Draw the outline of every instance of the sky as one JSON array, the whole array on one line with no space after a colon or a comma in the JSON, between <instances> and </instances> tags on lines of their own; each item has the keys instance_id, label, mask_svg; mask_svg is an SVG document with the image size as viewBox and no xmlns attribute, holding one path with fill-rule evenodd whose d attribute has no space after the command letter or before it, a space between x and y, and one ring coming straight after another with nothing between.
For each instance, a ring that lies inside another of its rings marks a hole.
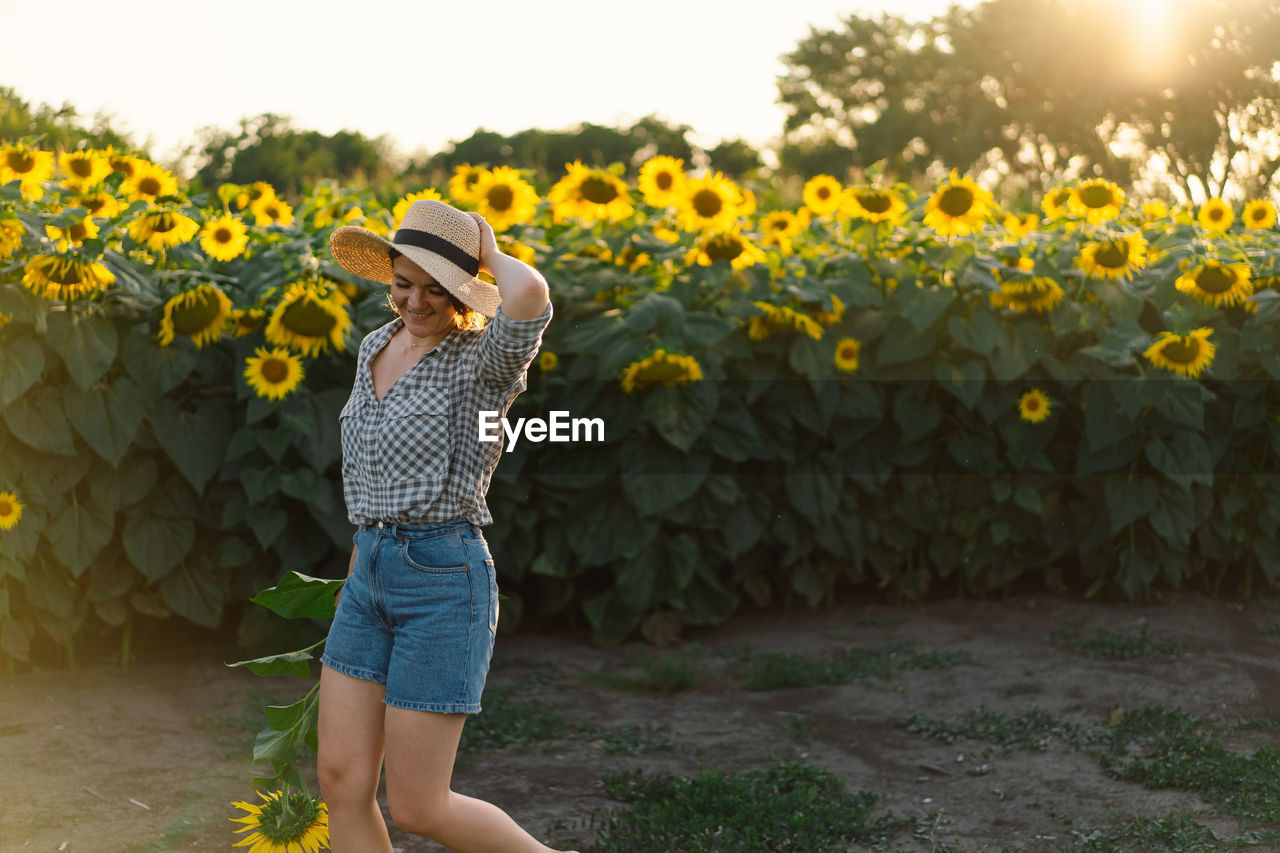
<instances>
[{"instance_id":1,"label":"sky","mask_svg":"<svg viewBox=\"0 0 1280 853\"><path fill-rule=\"evenodd\" d=\"M870 0L788 0L768 6L768 14L745 13L742 3L660 0L628 5L587 0L492 0L482 5L414 0L310 0L220 0L216 3L163 0L59 0L57 17L76 24L35 37L7 39L0 53L0 86L10 86L29 104L71 105L87 119L102 111L160 161L169 161L207 125L235 131L241 119L269 112L292 118L294 127L327 133L351 129L372 138L386 134L400 154L433 153L470 136L477 128L508 134L529 128L564 129L583 121L620 127L649 114L693 128L692 142L710 146L723 139L741 137L760 147L779 134L785 115L775 101L783 56L814 28L831 30L848 14L877 15L885 11L925 20L946 10L949 0L909 0L892 4ZM0 0L0 19L13 21L32 8L15 0Z\"/></svg>"}]
</instances>

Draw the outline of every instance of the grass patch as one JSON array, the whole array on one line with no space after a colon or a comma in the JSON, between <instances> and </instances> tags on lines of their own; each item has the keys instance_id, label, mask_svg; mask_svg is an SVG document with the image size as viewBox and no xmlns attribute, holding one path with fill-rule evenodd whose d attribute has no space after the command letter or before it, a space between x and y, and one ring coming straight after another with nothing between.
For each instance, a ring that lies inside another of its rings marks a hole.
<instances>
[{"instance_id":1,"label":"grass patch","mask_svg":"<svg viewBox=\"0 0 1280 853\"><path fill-rule=\"evenodd\" d=\"M691 644L685 648L673 654L659 656L645 649L633 655L631 661L620 669L610 664L602 664L596 672L586 673L579 677L587 684L607 689L654 695L667 695L689 689L696 683L701 674L700 645Z\"/></svg>"},{"instance_id":2,"label":"grass patch","mask_svg":"<svg viewBox=\"0 0 1280 853\"><path fill-rule=\"evenodd\" d=\"M1265 837L1251 832L1234 839L1222 836L1209 827L1199 823L1191 812L1179 812L1161 817L1134 816L1117 821L1117 825L1110 828L1092 828L1086 831L1077 831L1075 840L1064 848L1064 853L1172 853L1217 853L1221 851L1258 849L1268 841Z\"/></svg>"},{"instance_id":3,"label":"grass patch","mask_svg":"<svg viewBox=\"0 0 1280 853\"><path fill-rule=\"evenodd\" d=\"M749 690L764 691L803 687L845 684L874 679L889 679L895 671L946 668L971 660L968 651L942 652L916 652L911 640L895 640L878 649L849 648L814 656L779 653L766 653L754 659L752 669L743 686Z\"/></svg>"},{"instance_id":4,"label":"grass patch","mask_svg":"<svg viewBox=\"0 0 1280 853\"><path fill-rule=\"evenodd\" d=\"M1102 723L1082 726L1037 710L1015 717L980 708L953 722L933 720L914 713L896 722L910 731L951 741L964 738L997 744L1009 751L1021 748L1045 750L1056 740L1093 756L1107 775L1154 789L1163 788L1195 793L1222 813L1239 819L1242 828L1255 830L1280 826L1280 750L1268 743L1247 754L1226 748L1222 740L1244 731L1269 730L1272 719L1246 718L1230 723L1194 716L1177 709L1155 706L1135 709L1114 709ZM1180 818L1142 819L1114 837L1114 844L1128 844L1098 850L1220 849L1195 846L1204 843L1204 828ZM1175 836L1183 847L1134 846L1165 835ZM1268 839L1280 839L1280 831L1269 831Z\"/></svg>"},{"instance_id":5,"label":"grass patch","mask_svg":"<svg viewBox=\"0 0 1280 853\"><path fill-rule=\"evenodd\" d=\"M1129 636L1113 634L1105 630L1098 631L1092 638L1082 638L1076 628L1062 627L1050 634L1048 639L1051 644L1067 647L1073 651L1095 660L1112 661L1131 660L1150 656L1184 654L1186 650L1185 644L1180 641L1163 641L1148 636L1148 623L1144 621L1138 634Z\"/></svg>"},{"instance_id":6,"label":"grass patch","mask_svg":"<svg viewBox=\"0 0 1280 853\"><path fill-rule=\"evenodd\" d=\"M602 729L588 723L583 725L587 736L607 754L620 754L639 755L658 750L671 749L673 745L670 736L671 730L668 725L656 721L645 725L624 725L609 729Z\"/></svg>"},{"instance_id":7,"label":"grass patch","mask_svg":"<svg viewBox=\"0 0 1280 853\"><path fill-rule=\"evenodd\" d=\"M774 767L728 775L719 769L701 770L691 779L666 775L647 776L640 770L606 775L602 780L607 795L628 804L592 819L598 831L592 849L601 853L634 853L736 851L805 851L811 853L848 850L850 844L883 842L902 829L916 825L914 820L870 814L878 796L867 791L848 793L844 781L824 769L781 758Z\"/></svg>"},{"instance_id":8,"label":"grass patch","mask_svg":"<svg viewBox=\"0 0 1280 853\"><path fill-rule=\"evenodd\" d=\"M467 752L528 747L535 744L564 738L570 734L570 727L561 711L556 707L544 702L519 700L512 698L510 689L490 688L485 695L482 712L471 717L463 727L459 748L459 752Z\"/></svg>"}]
</instances>

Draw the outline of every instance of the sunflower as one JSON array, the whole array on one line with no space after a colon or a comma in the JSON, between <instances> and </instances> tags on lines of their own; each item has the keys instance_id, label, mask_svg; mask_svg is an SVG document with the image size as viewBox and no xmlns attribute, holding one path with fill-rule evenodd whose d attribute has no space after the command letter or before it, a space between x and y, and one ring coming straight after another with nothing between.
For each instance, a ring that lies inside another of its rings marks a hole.
<instances>
[{"instance_id":1,"label":"sunflower","mask_svg":"<svg viewBox=\"0 0 1280 853\"><path fill-rule=\"evenodd\" d=\"M840 181L829 175L821 174L809 179L804 186L802 196L805 207L814 215L818 217L825 217L830 216L840 209L845 198L844 189Z\"/></svg>"},{"instance_id":2,"label":"sunflower","mask_svg":"<svg viewBox=\"0 0 1280 853\"><path fill-rule=\"evenodd\" d=\"M26 263L22 282L23 286L46 299L70 301L74 299L105 288L115 280L114 276L102 263L95 261L85 261L73 255L55 255L43 254L34 256Z\"/></svg>"},{"instance_id":3,"label":"sunflower","mask_svg":"<svg viewBox=\"0 0 1280 853\"><path fill-rule=\"evenodd\" d=\"M495 232L504 231L514 224L531 222L534 217L539 198L535 188L523 179L518 171L506 166L498 166L480 176L472 186L473 202L477 211L488 221Z\"/></svg>"},{"instance_id":4,"label":"sunflower","mask_svg":"<svg viewBox=\"0 0 1280 853\"><path fill-rule=\"evenodd\" d=\"M551 371L556 369L558 365L558 357L554 352L543 350L539 356L539 367L540 371L545 372Z\"/></svg>"},{"instance_id":5,"label":"sunflower","mask_svg":"<svg viewBox=\"0 0 1280 853\"><path fill-rule=\"evenodd\" d=\"M16 526L21 518L24 507L13 491L2 491L0 495L0 530L9 530Z\"/></svg>"},{"instance_id":6,"label":"sunflower","mask_svg":"<svg viewBox=\"0 0 1280 853\"><path fill-rule=\"evenodd\" d=\"M233 337L241 338L257 330L265 322L266 314L265 310L258 308L248 308L246 309L234 309L232 313L230 330Z\"/></svg>"},{"instance_id":7,"label":"sunflower","mask_svg":"<svg viewBox=\"0 0 1280 853\"><path fill-rule=\"evenodd\" d=\"M1277 222L1277 213L1275 207L1270 201L1262 199L1255 199L1246 203L1242 213L1242 220L1248 228L1258 230L1270 229Z\"/></svg>"},{"instance_id":8,"label":"sunflower","mask_svg":"<svg viewBox=\"0 0 1280 853\"><path fill-rule=\"evenodd\" d=\"M735 224L731 229L721 232L709 232L701 236L685 256L685 264L692 265L710 266L714 261L721 260L729 261L733 269L739 270L759 262L765 262L767 258L764 252L741 233L741 224Z\"/></svg>"},{"instance_id":9,"label":"sunflower","mask_svg":"<svg viewBox=\"0 0 1280 853\"><path fill-rule=\"evenodd\" d=\"M111 193L103 191L73 195L66 200L65 207L80 207L87 211L89 217L101 219L110 219L115 217L125 208Z\"/></svg>"},{"instance_id":10,"label":"sunflower","mask_svg":"<svg viewBox=\"0 0 1280 853\"><path fill-rule=\"evenodd\" d=\"M0 219L0 260L7 258L20 248L22 244L22 237L26 231L20 219Z\"/></svg>"},{"instance_id":11,"label":"sunflower","mask_svg":"<svg viewBox=\"0 0 1280 853\"><path fill-rule=\"evenodd\" d=\"M64 180L65 185L77 192L83 192L100 183L112 173L110 162L100 151L90 149L82 151L63 152L58 155L59 166L68 177Z\"/></svg>"},{"instance_id":12,"label":"sunflower","mask_svg":"<svg viewBox=\"0 0 1280 853\"><path fill-rule=\"evenodd\" d=\"M1036 387L1022 395L1018 401L1019 412L1022 419L1032 423L1038 423L1048 418L1051 411L1050 401L1045 393Z\"/></svg>"},{"instance_id":13,"label":"sunflower","mask_svg":"<svg viewBox=\"0 0 1280 853\"><path fill-rule=\"evenodd\" d=\"M1033 277L1020 281L1010 281L1000 282L1000 291L990 293L989 300L993 307L1010 309L1016 313L1031 311L1045 313L1053 309L1064 297L1064 291L1057 281L1048 277Z\"/></svg>"},{"instance_id":14,"label":"sunflower","mask_svg":"<svg viewBox=\"0 0 1280 853\"><path fill-rule=\"evenodd\" d=\"M1098 224L1118 217L1125 203L1124 191L1117 185L1102 178L1094 178L1085 181L1075 187L1068 201L1068 207L1071 213L1086 220L1091 224Z\"/></svg>"},{"instance_id":15,"label":"sunflower","mask_svg":"<svg viewBox=\"0 0 1280 853\"><path fill-rule=\"evenodd\" d=\"M847 372L855 372L859 366L859 358L861 343L856 337L845 337L837 343L834 359L835 366L840 370Z\"/></svg>"},{"instance_id":16,"label":"sunflower","mask_svg":"<svg viewBox=\"0 0 1280 853\"><path fill-rule=\"evenodd\" d=\"M589 224L598 220L616 222L632 215L634 208L626 183L610 170L587 167L579 161L566 165L566 174L551 189L547 197L553 206L553 219L559 223L570 217L575 217Z\"/></svg>"},{"instance_id":17,"label":"sunflower","mask_svg":"<svg viewBox=\"0 0 1280 853\"><path fill-rule=\"evenodd\" d=\"M965 235L976 231L981 228L989 207L994 205L993 195L968 178L959 177L957 171L952 169L948 180L942 183L927 203L924 223L941 235Z\"/></svg>"},{"instance_id":18,"label":"sunflower","mask_svg":"<svg viewBox=\"0 0 1280 853\"><path fill-rule=\"evenodd\" d=\"M392 217L397 223L402 221L409 208L417 201L428 200L445 201L440 193L431 187L418 192L407 194L397 201L392 210Z\"/></svg>"},{"instance_id":19,"label":"sunflower","mask_svg":"<svg viewBox=\"0 0 1280 853\"><path fill-rule=\"evenodd\" d=\"M1157 199L1142 204L1141 208L1144 219L1148 222L1151 222L1168 217L1170 212L1167 204L1163 201Z\"/></svg>"},{"instance_id":20,"label":"sunflower","mask_svg":"<svg viewBox=\"0 0 1280 853\"><path fill-rule=\"evenodd\" d=\"M842 320L846 305L835 294L831 294L832 306L832 310L828 311L821 304L813 308L813 319L821 325L824 326L834 325Z\"/></svg>"},{"instance_id":21,"label":"sunflower","mask_svg":"<svg viewBox=\"0 0 1280 853\"><path fill-rule=\"evenodd\" d=\"M762 314L750 317L747 336L753 340L763 340L778 332L800 331L816 340L822 337L823 327L812 318L787 306L777 306L761 301L754 301L754 305L761 310Z\"/></svg>"},{"instance_id":22,"label":"sunflower","mask_svg":"<svg viewBox=\"0 0 1280 853\"><path fill-rule=\"evenodd\" d=\"M1210 257L1201 265L1182 274L1175 283L1178 290L1192 295L1205 304L1216 307L1244 302L1252 295L1254 288L1251 280L1250 269L1247 263L1224 264Z\"/></svg>"},{"instance_id":23,"label":"sunflower","mask_svg":"<svg viewBox=\"0 0 1280 853\"><path fill-rule=\"evenodd\" d=\"M316 279L304 279L291 283L272 312L264 333L267 341L271 344L297 350L309 356L328 351L330 344L337 352L345 349L344 337L353 323L346 308L347 300L337 288Z\"/></svg>"},{"instance_id":24,"label":"sunflower","mask_svg":"<svg viewBox=\"0 0 1280 853\"><path fill-rule=\"evenodd\" d=\"M311 217L311 226L316 229L323 229L336 222L347 224L364 216L364 212L360 207L353 204L350 198L325 196L312 199L317 205Z\"/></svg>"},{"instance_id":25,"label":"sunflower","mask_svg":"<svg viewBox=\"0 0 1280 853\"><path fill-rule=\"evenodd\" d=\"M693 356L670 353L663 349L657 349L652 355L631 364L625 369L621 384L624 392L629 393L650 384L661 383L665 388L693 381L703 380L702 370Z\"/></svg>"},{"instance_id":26,"label":"sunflower","mask_svg":"<svg viewBox=\"0 0 1280 853\"><path fill-rule=\"evenodd\" d=\"M178 294L165 303L157 340L162 347L170 345L178 332L191 337L197 348L216 340L232 322L232 302L216 285L206 283Z\"/></svg>"},{"instance_id":27,"label":"sunflower","mask_svg":"<svg viewBox=\"0 0 1280 853\"><path fill-rule=\"evenodd\" d=\"M245 811L245 816L228 820L245 824L236 833L253 831L232 846L252 846L249 853L318 853L329 848L329 834L327 806L324 802L297 790L290 789L286 792L258 793L266 802L261 807L244 801L231 804Z\"/></svg>"},{"instance_id":28,"label":"sunflower","mask_svg":"<svg viewBox=\"0 0 1280 853\"><path fill-rule=\"evenodd\" d=\"M84 241L96 238L99 233L99 226L94 223L91 217L86 215L81 221L65 228L52 225L45 225L46 234L50 240L55 242L57 251L64 252L71 246L81 246Z\"/></svg>"},{"instance_id":29,"label":"sunflower","mask_svg":"<svg viewBox=\"0 0 1280 853\"><path fill-rule=\"evenodd\" d=\"M217 193L220 200L233 212L240 212L250 207L256 202L278 198L274 187L267 181L257 181L247 185L225 183L219 186Z\"/></svg>"},{"instance_id":30,"label":"sunflower","mask_svg":"<svg viewBox=\"0 0 1280 853\"><path fill-rule=\"evenodd\" d=\"M1168 370L1185 377L1195 378L1212 362L1216 348L1208 339L1213 329L1203 327L1193 331L1186 336L1167 331L1161 331L1159 339L1143 353L1155 366Z\"/></svg>"},{"instance_id":31,"label":"sunflower","mask_svg":"<svg viewBox=\"0 0 1280 853\"><path fill-rule=\"evenodd\" d=\"M1111 280L1128 279L1136 272L1146 266L1147 243L1139 233L1133 232L1114 239L1089 243L1081 249L1075 261L1075 266L1091 277Z\"/></svg>"},{"instance_id":32,"label":"sunflower","mask_svg":"<svg viewBox=\"0 0 1280 853\"><path fill-rule=\"evenodd\" d=\"M133 172L121 185L121 192L131 200L143 199L152 202L163 196L175 195L178 191L176 179L167 171L161 167L148 161L135 158Z\"/></svg>"},{"instance_id":33,"label":"sunflower","mask_svg":"<svg viewBox=\"0 0 1280 853\"><path fill-rule=\"evenodd\" d=\"M28 201L39 201L45 193L41 184L51 176L55 167L54 153L28 147L20 143L16 145L0 146L0 186L15 180L21 181L21 195Z\"/></svg>"},{"instance_id":34,"label":"sunflower","mask_svg":"<svg viewBox=\"0 0 1280 853\"><path fill-rule=\"evenodd\" d=\"M293 223L293 213L292 208L287 202L275 197L263 197L249 205L249 209L255 218L255 224L261 226L277 225L288 226Z\"/></svg>"},{"instance_id":35,"label":"sunflower","mask_svg":"<svg viewBox=\"0 0 1280 853\"><path fill-rule=\"evenodd\" d=\"M1019 239L1036 230L1040 221L1039 215L1030 214L1020 217L1010 213L1004 220L1004 227L1014 239Z\"/></svg>"},{"instance_id":36,"label":"sunflower","mask_svg":"<svg viewBox=\"0 0 1280 853\"><path fill-rule=\"evenodd\" d=\"M452 200L465 204L469 204L475 201L473 190L474 184L487 170L482 167L469 164L462 164L454 167L454 173L448 182L448 194Z\"/></svg>"},{"instance_id":37,"label":"sunflower","mask_svg":"<svg viewBox=\"0 0 1280 853\"><path fill-rule=\"evenodd\" d=\"M654 207L679 206L686 177L683 166L683 160L664 155L659 155L650 158L641 166L638 178L638 185L645 202Z\"/></svg>"},{"instance_id":38,"label":"sunflower","mask_svg":"<svg viewBox=\"0 0 1280 853\"><path fill-rule=\"evenodd\" d=\"M200 245L207 255L216 260L229 261L241 255L248 243L248 234L246 225L238 218L228 213L214 219L207 221L200 232Z\"/></svg>"},{"instance_id":39,"label":"sunflower","mask_svg":"<svg viewBox=\"0 0 1280 853\"><path fill-rule=\"evenodd\" d=\"M1043 198L1041 204L1041 209L1047 219L1053 219L1062 218L1070 214L1069 201L1074 191L1072 187L1065 185L1060 185L1050 190Z\"/></svg>"},{"instance_id":40,"label":"sunflower","mask_svg":"<svg viewBox=\"0 0 1280 853\"><path fill-rule=\"evenodd\" d=\"M199 224L193 219L179 212L168 209L159 209L143 213L130 223L127 230L135 242L157 252L193 239L199 231Z\"/></svg>"},{"instance_id":41,"label":"sunflower","mask_svg":"<svg viewBox=\"0 0 1280 853\"><path fill-rule=\"evenodd\" d=\"M524 263L532 265L535 260L537 252L533 247L522 244L506 234L496 235L498 248L505 254L516 258Z\"/></svg>"},{"instance_id":42,"label":"sunflower","mask_svg":"<svg viewBox=\"0 0 1280 853\"><path fill-rule=\"evenodd\" d=\"M738 219L744 200L741 190L733 181L718 171L698 177L690 177L685 180L683 194L677 206L679 227L689 232L722 231L729 229Z\"/></svg>"},{"instance_id":43,"label":"sunflower","mask_svg":"<svg viewBox=\"0 0 1280 853\"><path fill-rule=\"evenodd\" d=\"M112 145L103 151L113 173L122 175L126 179L132 176L139 165L148 161L122 153L117 153Z\"/></svg>"},{"instance_id":44,"label":"sunflower","mask_svg":"<svg viewBox=\"0 0 1280 853\"><path fill-rule=\"evenodd\" d=\"M846 191L843 202L842 212L849 216L876 223L884 221L896 223L906 211L906 203L899 194L891 190L862 187L855 187Z\"/></svg>"},{"instance_id":45,"label":"sunflower","mask_svg":"<svg viewBox=\"0 0 1280 853\"><path fill-rule=\"evenodd\" d=\"M269 350L262 347L256 347L255 356L247 358L243 375L254 392L261 398L277 400L282 399L296 389L304 377L304 370L301 357L282 347L275 347Z\"/></svg>"},{"instance_id":46,"label":"sunflower","mask_svg":"<svg viewBox=\"0 0 1280 853\"><path fill-rule=\"evenodd\" d=\"M1221 233L1227 230L1234 219L1234 213L1231 207L1218 198L1211 198L1201 207L1197 214L1197 221L1201 227L1212 233Z\"/></svg>"}]
</instances>

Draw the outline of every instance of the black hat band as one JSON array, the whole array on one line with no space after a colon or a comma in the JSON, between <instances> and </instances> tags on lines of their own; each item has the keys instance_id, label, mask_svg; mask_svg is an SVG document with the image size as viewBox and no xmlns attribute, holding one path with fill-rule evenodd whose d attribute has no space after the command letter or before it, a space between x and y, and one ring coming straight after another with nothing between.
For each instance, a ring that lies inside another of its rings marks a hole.
<instances>
[{"instance_id":1,"label":"black hat band","mask_svg":"<svg viewBox=\"0 0 1280 853\"><path fill-rule=\"evenodd\" d=\"M455 244L435 234L415 229L399 228L392 243L403 245L410 245L433 252L452 263L472 277L479 273L479 260Z\"/></svg>"}]
</instances>

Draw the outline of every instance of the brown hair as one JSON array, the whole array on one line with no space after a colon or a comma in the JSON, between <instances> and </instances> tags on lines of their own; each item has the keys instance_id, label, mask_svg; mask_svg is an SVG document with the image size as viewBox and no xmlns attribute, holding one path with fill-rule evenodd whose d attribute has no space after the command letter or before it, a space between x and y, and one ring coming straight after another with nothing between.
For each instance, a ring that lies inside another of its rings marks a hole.
<instances>
[{"instance_id":1,"label":"brown hair","mask_svg":"<svg viewBox=\"0 0 1280 853\"><path fill-rule=\"evenodd\" d=\"M482 313L471 308L447 290L450 302L455 310L454 324L460 329L481 329L485 323L485 318ZM404 254L393 247L389 249L390 260L394 264L395 259ZM388 291L387 301L392 310L398 312Z\"/></svg>"}]
</instances>

